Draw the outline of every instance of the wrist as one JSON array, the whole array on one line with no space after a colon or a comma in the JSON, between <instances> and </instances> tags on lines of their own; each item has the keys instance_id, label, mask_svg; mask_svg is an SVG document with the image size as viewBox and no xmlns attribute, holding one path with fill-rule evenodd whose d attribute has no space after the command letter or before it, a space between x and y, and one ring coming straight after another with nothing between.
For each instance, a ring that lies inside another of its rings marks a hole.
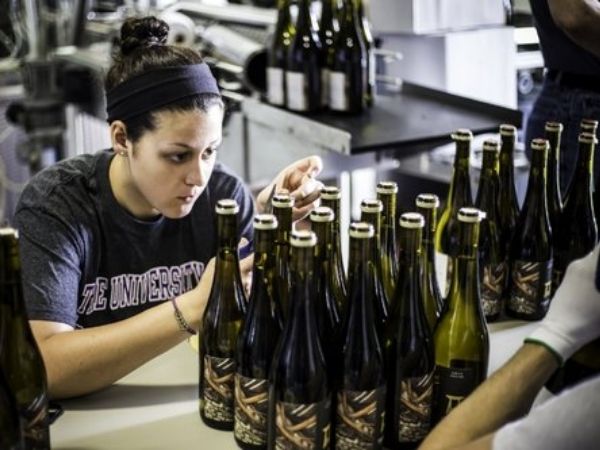
<instances>
[{"instance_id":1,"label":"wrist","mask_svg":"<svg viewBox=\"0 0 600 450\"><path fill-rule=\"evenodd\" d=\"M191 290L179 296L172 300L173 306L177 306L181 315L189 327L196 332L200 329L202 318L203 310L200 306L200 302L196 291L195 297L193 294L196 290Z\"/></svg>"}]
</instances>

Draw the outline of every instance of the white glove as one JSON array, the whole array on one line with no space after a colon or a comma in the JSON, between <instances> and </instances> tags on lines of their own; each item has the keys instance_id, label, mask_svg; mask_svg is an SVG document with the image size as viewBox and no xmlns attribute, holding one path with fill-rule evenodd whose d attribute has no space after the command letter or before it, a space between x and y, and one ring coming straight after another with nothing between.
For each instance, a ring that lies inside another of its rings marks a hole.
<instances>
[{"instance_id":1,"label":"white glove","mask_svg":"<svg viewBox=\"0 0 600 450\"><path fill-rule=\"evenodd\" d=\"M555 354L562 364L580 348L589 342L600 336L600 293L596 287L595 280L600 246L597 245L592 253L585 257L571 263L568 267L562 283L557 290L546 316L535 331L524 341L543 345Z\"/></svg>"}]
</instances>

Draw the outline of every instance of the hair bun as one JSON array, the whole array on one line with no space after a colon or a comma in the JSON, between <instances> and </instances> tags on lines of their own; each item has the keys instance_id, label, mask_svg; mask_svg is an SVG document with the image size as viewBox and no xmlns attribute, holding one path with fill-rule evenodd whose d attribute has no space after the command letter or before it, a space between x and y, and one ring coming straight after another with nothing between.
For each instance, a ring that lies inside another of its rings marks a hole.
<instances>
[{"instance_id":1,"label":"hair bun","mask_svg":"<svg viewBox=\"0 0 600 450\"><path fill-rule=\"evenodd\" d=\"M130 18L125 21L121 28L121 39L120 48L123 55L129 54L138 48L143 48L166 44L169 30L168 24L164 21L152 16L140 18Z\"/></svg>"}]
</instances>

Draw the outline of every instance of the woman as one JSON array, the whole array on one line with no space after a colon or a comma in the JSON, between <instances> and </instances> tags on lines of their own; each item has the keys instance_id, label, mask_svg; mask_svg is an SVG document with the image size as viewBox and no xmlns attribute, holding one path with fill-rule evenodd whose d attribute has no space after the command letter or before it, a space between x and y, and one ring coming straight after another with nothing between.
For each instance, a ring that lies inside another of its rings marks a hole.
<instances>
[{"instance_id":1,"label":"woman","mask_svg":"<svg viewBox=\"0 0 600 450\"><path fill-rule=\"evenodd\" d=\"M191 331L198 330L211 286L215 251L213 220L216 200L234 197L240 205L241 236L250 239L254 205L248 190L237 177L215 160L222 137L223 104L214 78L195 50L165 45L169 26L160 20L150 17L129 20L122 26L120 53L115 56L105 82L112 149L63 161L37 175L23 192L15 216L20 236L24 291L32 328L45 362L51 398L61 398L84 394L106 386L185 339ZM296 219L308 214L318 196L313 178L322 169L319 157L309 157L286 168L273 180L277 187L289 189L297 198ZM257 209L262 210L269 196L270 187L257 197ZM241 261L242 273L250 273L251 257Z\"/></svg>"}]
</instances>

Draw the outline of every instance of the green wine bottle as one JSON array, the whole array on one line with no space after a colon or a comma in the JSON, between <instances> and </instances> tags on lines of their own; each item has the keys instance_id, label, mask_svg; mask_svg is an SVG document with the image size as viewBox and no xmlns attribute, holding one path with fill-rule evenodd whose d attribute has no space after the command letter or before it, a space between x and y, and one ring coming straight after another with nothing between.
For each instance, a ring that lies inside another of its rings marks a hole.
<instances>
[{"instance_id":1,"label":"green wine bottle","mask_svg":"<svg viewBox=\"0 0 600 450\"><path fill-rule=\"evenodd\" d=\"M18 412L16 401L12 392L5 378L3 370L0 370L0 448L10 450L20 450L25 448L22 434L21 421ZM1 344L0 351L1 353Z\"/></svg>"},{"instance_id":2,"label":"green wine bottle","mask_svg":"<svg viewBox=\"0 0 600 450\"><path fill-rule=\"evenodd\" d=\"M503 240L507 253L509 250L510 244L519 214L519 205L516 192L514 173L514 154L516 142L517 130L513 125L504 124L500 126L500 133L501 143L499 169L500 189L498 199L499 205L499 209L502 213L500 216L500 223ZM505 294L505 299L508 295L508 288Z\"/></svg>"},{"instance_id":3,"label":"green wine bottle","mask_svg":"<svg viewBox=\"0 0 600 450\"><path fill-rule=\"evenodd\" d=\"M382 202L383 208L379 247L382 251L381 255L384 287L388 299L393 299L398 271L397 262L398 254L396 230L397 212L396 204L398 188L397 183L389 181L382 181L377 184L376 190L378 199Z\"/></svg>"},{"instance_id":4,"label":"green wine bottle","mask_svg":"<svg viewBox=\"0 0 600 450\"><path fill-rule=\"evenodd\" d=\"M286 323L274 357L269 386L269 420L268 449L302 448L325 449L329 447L331 427L331 414L330 407L331 393L326 362L319 338L317 321L315 316L317 279L314 268L314 256L316 237L312 231L292 231L291 238L292 253L290 269L292 282L290 317Z\"/></svg>"},{"instance_id":5,"label":"green wine bottle","mask_svg":"<svg viewBox=\"0 0 600 450\"><path fill-rule=\"evenodd\" d=\"M333 240L330 250L333 267L335 274L332 279L337 280L333 285L334 295L336 299L342 320L343 320L344 314L346 308L347 290L347 285L344 267L342 258L341 243L341 191L335 186L325 186L321 191L321 206L325 206L331 208L334 213L334 224L332 240Z\"/></svg>"},{"instance_id":6,"label":"green wine bottle","mask_svg":"<svg viewBox=\"0 0 600 450\"><path fill-rule=\"evenodd\" d=\"M454 262L456 266L450 282L450 288L444 311L434 334L435 362L433 414L433 423L436 424L466 397L486 378L489 354L489 341L487 327L481 310L478 247L481 212L475 208L460 208L458 215L459 224L458 231L458 252Z\"/></svg>"},{"instance_id":7,"label":"green wine bottle","mask_svg":"<svg viewBox=\"0 0 600 450\"><path fill-rule=\"evenodd\" d=\"M335 44L340 28L338 17L339 15L338 0L322 0L322 5L321 16L319 26L319 38L321 42L324 64L321 73L322 88L321 105L325 108L329 102L329 84L330 74L336 52Z\"/></svg>"},{"instance_id":8,"label":"green wine bottle","mask_svg":"<svg viewBox=\"0 0 600 450\"><path fill-rule=\"evenodd\" d=\"M233 430L234 420L234 391L235 357L238 335L246 310L246 302L241 281L237 248L238 236L238 203L231 199L218 200L216 207L217 219L217 235L218 241L215 272L213 283L202 321L202 336L199 354L200 366L200 381L199 385L200 405L200 415L205 424L213 428L225 430Z\"/></svg>"},{"instance_id":9,"label":"green wine bottle","mask_svg":"<svg viewBox=\"0 0 600 450\"><path fill-rule=\"evenodd\" d=\"M422 259L421 263L422 271L421 282L425 314L427 318L431 333L433 333L439 319L443 306L443 299L441 295L437 278L435 262L434 239L437 222L437 210L439 206L439 199L437 195L424 193L417 196L416 201L417 211L424 216L425 223L422 235Z\"/></svg>"},{"instance_id":10,"label":"green wine bottle","mask_svg":"<svg viewBox=\"0 0 600 450\"><path fill-rule=\"evenodd\" d=\"M388 448L416 448L430 430L435 359L432 334L425 314L421 283L421 273L422 231L425 224L423 216L418 213L405 213L400 216L400 256L398 285L388 326L386 340L388 375L388 387L385 443Z\"/></svg>"},{"instance_id":11,"label":"green wine bottle","mask_svg":"<svg viewBox=\"0 0 600 450\"><path fill-rule=\"evenodd\" d=\"M560 154L561 138L563 130L563 125L558 122L546 122L545 127L545 137L549 144L547 176L548 213L552 232L552 241L553 251L556 256L558 243L561 238L560 225L564 205L560 177ZM555 262L553 272L552 296L559 282L556 278L558 275L555 256Z\"/></svg>"},{"instance_id":12,"label":"green wine bottle","mask_svg":"<svg viewBox=\"0 0 600 450\"><path fill-rule=\"evenodd\" d=\"M9 387L15 398L23 430L25 449L50 449L47 382L46 372L43 360L29 324L23 295L17 230L6 227L0 229L0 329L3 333L3 340L0 358L0 370L3 370Z\"/></svg>"},{"instance_id":13,"label":"green wine bottle","mask_svg":"<svg viewBox=\"0 0 600 450\"><path fill-rule=\"evenodd\" d=\"M343 6L340 16L340 31L337 35L335 42L335 52L332 62L329 84L329 99L328 104L331 110L353 114L361 113L366 105L368 78L368 51L361 30L361 25L358 21L358 17L355 9L354 0L343 0Z\"/></svg>"},{"instance_id":14,"label":"green wine bottle","mask_svg":"<svg viewBox=\"0 0 600 450\"><path fill-rule=\"evenodd\" d=\"M481 296L483 313L489 323L498 319L503 308L502 301L508 278L508 264L505 244L502 240L500 221L501 212L499 208L498 197L500 184L498 171L499 155L499 144L493 140L486 140L483 144L483 157L481 174L475 206L486 214L480 226L480 240L479 244L480 268L483 272L482 277Z\"/></svg>"},{"instance_id":15,"label":"green wine bottle","mask_svg":"<svg viewBox=\"0 0 600 450\"><path fill-rule=\"evenodd\" d=\"M385 286L383 279L384 275L382 264L380 243L381 223L381 215L383 208L381 201L374 199L366 199L361 202L361 221L373 225L375 233L375 244L373 247L373 253L375 282L374 283L376 304L375 309L375 318L378 330L383 341L383 339L389 312L390 301L386 295Z\"/></svg>"},{"instance_id":16,"label":"green wine bottle","mask_svg":"<svg viewBox=\"0 0 600 450\"><path fill-rule=\"evenodd\" d=\"M285 74L287 65L287 58L288 50L295 34L295 27L292 20L291 13L291 8L292 0L279 0L278 5L278 15L275 29L268 46L267 55L267 67L266 71L267 89L267 101L274 105L281 106L285 106L286 98Z\"/></svg>"},{"instance_id":17,"label":"green wine bottle","mask_svg":"<svg viewBox=\"0 0 600 450\"><path fill-rule=\"evenodd\" d=\"M350 225L349 292L348 313L343 327L341 364L336 365L335 385L337 393L335 423L335 448L381 449L383 439L383 424L385 408L386 384L383 348L375 325L374 310L375 303L372 271L369 267L373 264L372 255L372 247L374 243L374 230L371 224L358 222Z\"/></svg>"},{"instance_id":18,"label":"green wine bottle","mask_svg":"<svg viewBox=\"0 0 600 450\"><path fill-rule=\"evenodd\" d=\"M532 157L526 197L516 225L510 249L509 258L511 266L511 283L510 296L506 305L506 312L509 316L525 320L539 320L545 316L550 302L552 286L552 276L554 255L552 245L552 233L548 213L546 176L547 164L548 142L544 139L534 139L531 144L532 150Z\"/></svg>"},{"instance_id":19,"label":"green wine bottle","mask_svg":"<svg viewBox=\"0 0 600 450\"><path fill-rule=\"evenodd\" d=\"M274 195L272 199L272 211L278 222L278 226L274 244L275 262L276 267L275 272L275 294L276 300L280 305L284 324L289 312L289 298L290 284L289 267L290 247L289 242L293 224L292 217L294 202L294 198L289 195L289 193L281 192Z\"/></svg>"},{"instance_id":20,"label":"green wine bottle","mask_svg":"<svg viewBox=\"0 0 600 450\"><path fill-rule=\"evenodd\" d=\"M279 305L274 294L275 257L273 250L277 225L275 216L268 214L261 214L254 217L254 245L253 282L246 316L238 337L236 359L234 418L234 437L239 447L245 450L254 450L265 449L267 445L268 379L275 348L282 330L282 319Z\"/></svg>"},{"instance_id":21,"label":"green wine bottle","mask_svg":"<svg viewBox=\"0 0 600 450\"><path fill-rule=\"evenodd\" d=\"M373 35L370 22L366 14L363 0L356 0L356 9L361 32L367 53L367 71L368 75L366 84L365 95L365 102L368 107L371 107L374 103L376 91L376 72L375 47Z\"/></svg>"},{"instance_id":22,"label":"green wine bottle","mask_svg":"<svg viewBox=\"0 0 600 450\"><path fill-rule=\"evenodd\" d=\"M292 39L288 50L286 72L286 104L288 109L305 113L311 113L321 109L321 93L322 89L321 76L321 70L324 64L320 41L318 34L318 27L311 12L311 6L312 0L299 0L298 17L296 23L296 32Z\"/></svg>"},{"instance_id":23,"label":"green wine bottle","mask_svg":"<svg viewBox=\"0 0 600 450\"><path fill-rule=\"evenodd\" d=\"M469 173L470 153L472 134L470 130L460 129L451 135L456 145L453 174L447 197L445 206L438 223L435 236L435 246L437 251L445 256L447 261L446 272L446 293L449 287L449 282L452 278L452 262L458 251L458 222L457 215L460 208L473 205Z\"/></svg>"}]
</instances>

